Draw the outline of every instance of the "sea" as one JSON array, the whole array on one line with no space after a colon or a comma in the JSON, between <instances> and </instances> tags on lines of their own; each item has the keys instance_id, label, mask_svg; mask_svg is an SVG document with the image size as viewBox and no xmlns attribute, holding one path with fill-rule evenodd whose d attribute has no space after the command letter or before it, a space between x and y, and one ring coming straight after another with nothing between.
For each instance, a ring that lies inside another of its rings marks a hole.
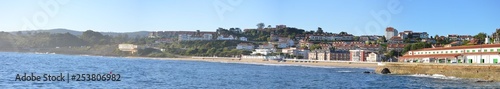
<instances>
[{"instance_id":1,"label":"sea","mask_svg":"<svg viewBox=\"0 0 500 89\"><path fill-rule=\"evenodd\" d=\"M333 67L311 66L268 64L248 63L244 64L240 63L226 63L214 62L192 61L166 60L161 60L138 58L105 57L101 56L70 55L52 54L19 53L8 52L0 52L0 88L51 88L49 89L60 88L64 89L71 88L117 88L148 89L152 88L169 89L253 89L296 89L300 88L313 89L373 88L392 89L421 88L493 88L500 88L500 82L478 82L474 79L463 79L450 76L443 76L438 74L432 75L386 75L371 73L362 73L366 71L373 72L374 68L353 68ZM77 81L69 78L77 74L90 75L120 75L120 81L116 80L119 76L115 76L115 81L108 79L102 79L102 81L92 80ZM57 75L64 76L65 81L42 81L46 75L53 75L50 79ZM21 79L32 75L41 77L41 81L30 81Z\"/></svg>"}]
</instances>

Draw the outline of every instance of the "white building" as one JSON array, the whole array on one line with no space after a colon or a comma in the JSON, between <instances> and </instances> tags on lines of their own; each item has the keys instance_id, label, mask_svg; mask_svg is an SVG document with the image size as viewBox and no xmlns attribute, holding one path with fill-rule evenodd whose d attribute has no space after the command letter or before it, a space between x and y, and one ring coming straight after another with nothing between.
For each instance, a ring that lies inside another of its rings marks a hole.
<instances>
[{"instance_id":1,"label":"white building","mask_svg":"<svg viewBox=\"0 0 500 89\"><path fill-rule=\"evenodd\" d=\"M278 48L285 48L290 47L295 45L293 40L289 39L290 38L284 39L279 38L281 39L278 41Z\"/></svg>"},{"instance_id":2,"label":"white building","mask_svg":"<svg viewBox=\"0 0 500 89\"><path fill-rule=\"evenodd\" d=\"M376 53L374 52L372 52L368 54L368 58L367 56L366 59L368 62L380 62L381 61L381 57Z\"/></svg>"},{"instance_id":3,"label":"white building","mask_svg":"<svg viewBox=\"0 0 500 89\"><path fill-rule=\"evenodd\" d=\"M410 51L406 53L401 57L399 59L400 62L409 62L430 63L489 63L496 64L499 62L500 56L500 44L485 44L483 45L461 46L444 47L440 48L427 48L419 50L411 51Z\"/></svg>"},{"instance_id":4,"label":"white building","mask_svg":"<svg viewBox=\"0 0 500 89\"><path fill-rule=\"evenodd\" d=\"M245 50L253 50L255 46L253 44L249 43L239 43L236 48L236 49Z\"/></svg>"},{"instance_id":5,"label":"white building","mask_svg":"<svg viewBox=\"0 0 500 89\"><path fill-rule=\"evenodd\" d=\"M120 44L119 43L118 48L120 51L124 51L133 53L137 52L137 50L138 46L133 44Z\"/></svg>"},{"instance_id":6,"label":"white building","mask_svg":"<svg viewBox=\"0 0 500 89\"><path fill-rule=\"evenodd\" d=\"M263 55L267 55L273 53L277 52L276 51L276 49L272 48L274 49L255 49L255 51L254 51L250 54L255 55L259 54Z\"/></svg>"},{"instance_id":7,"label":"white building","mask_svg":"<svg viewBox=\"0 0 500 89\"><path fill-rule=\"evenodd\" d=\"M198 34L180 34L178 38L179 41L187 41L202 40L212 40L213 38L213 37L212 33L202 33Z\"/></svg>"},{"instance_id":8,"label":"white building","mask_svg":"<svg viewBox=\"0 0 500 89\"><path fill-rule=\"evenodd\" d=\"M385 35L386 39L389 39L393 37L393 36L397 36L398 35L398 31L392 27L388 27L387 26Z\"/></svg>"},{"instance_id":9,"label":"white building","mask_svg":"<svg viewBox=\"0 0 500 89\"><path fill-rule=\"evenodd\" d=\"M236 37L234 37L231 35L219 35L217 38L217 40L236 40Z\"/></svg>"},{"instance_id":10,"label":"white building","mask_svg":"<svg viewBox=\"0 0 500 89\"><path fill-rule=\"evenodd\" d=\"M249 40L245 37L240 37L239 40L242 41L247 41Z\"/></svg>"}]
</instances>

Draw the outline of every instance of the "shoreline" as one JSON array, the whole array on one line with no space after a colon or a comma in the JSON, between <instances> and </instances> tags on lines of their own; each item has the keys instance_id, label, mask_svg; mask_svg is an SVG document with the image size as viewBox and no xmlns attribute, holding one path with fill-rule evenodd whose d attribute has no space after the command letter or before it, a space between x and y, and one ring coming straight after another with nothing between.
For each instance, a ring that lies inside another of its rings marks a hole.
<instances>
[{"instance_id":1,"label":"shoreline","mask_svg":"<svg viewBox=\"0 0 500 89\"><path fill-rule=\"evenodd\" d=\"M262 59L244 59L240 60L235 58L205 58L207 59L199 58L195 58L187 56L176 58L168 58L150 57L130 56L108 56L102 55L82 54L70 54L58 53L54 53L55 54L61 55L80 56L89 56L108 57L129 58L149 59L154 60L168 60L189 61L197 61L208 62L229 63L249 64L262 65L270 64L273 65L287 65L300 66L321 67L329 67L350 68L364 68L371 69L375 70L378 66L378 64L376 63L364 62L359 62L341 61L343 62L335 61L328 61L308 62L293 62L289 61L285 62L280 62L273 60L265 61ZM14 53L19 53L38 54L44 54L46 53L26 52L11 52ZM52 54L52 53L48 53L48 54ZM4 52L6 51L1 51Z\"/></svg>"},{"instance_id":2,"label":"shoreline","mask_svg":"<svg viewBox=\"0 0 500 89\"><path fill-rule=\"evenodd\" d=\"M302 66L321 67L332 67L351 68L363 68L374 69L378 67L378 64L376 63L356 62L333 62L335 61L329 62L293 62L289 61L285 62L280 62L273 60L265 61L261 59L240 59L242 60L231 58L220 58L216 59L212 58L208 59L196 58L164 58L144 57L134 57L128 56L130 57L123 57L126 58L139 58L143 59L160 60L170 60L189 61L195 61L210 62L229 63L249 64L260 64L264 65L268 64L277 65L287 65Z\"/></svg>"}]
</instances>

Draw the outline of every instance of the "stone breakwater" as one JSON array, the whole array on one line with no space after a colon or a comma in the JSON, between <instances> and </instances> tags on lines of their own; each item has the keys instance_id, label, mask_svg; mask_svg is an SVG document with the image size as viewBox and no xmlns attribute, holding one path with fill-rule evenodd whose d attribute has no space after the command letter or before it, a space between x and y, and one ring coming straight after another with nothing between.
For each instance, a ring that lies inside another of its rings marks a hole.
<instances>
[{"instance_id":1,"label":"stone breakwater","mask_svg":"<svg viewBox=\"0 0 500 89\"><path fill-rule=\"evenodd\" d=\"M385 69L390 71L383 71L386 72L390 72L390 74L404 75L421 74L425 74L429 75L438 74L452 77L450 76L461 78L479 79L488 81L492 81L499 82L500 80L500 65L486 64L442 64L410 63L385 63L385 64L377 67L375 71L378 73L384 74L381 72Z\"/></svg>"}]
</instances>

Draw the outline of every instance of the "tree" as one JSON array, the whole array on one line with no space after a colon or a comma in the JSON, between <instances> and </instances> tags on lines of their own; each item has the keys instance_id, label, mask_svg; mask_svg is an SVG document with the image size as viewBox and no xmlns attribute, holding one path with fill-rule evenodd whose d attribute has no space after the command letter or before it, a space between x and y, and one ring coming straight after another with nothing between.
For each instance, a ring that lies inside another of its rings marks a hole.
<instances>
[{"instance_id":1,"label":"tree","mask_svg":"<svg viewBox=\"0 0 500 89\"><path fill-rule=\"evenodd\" d=\"M377 40L381 40L378 42L386 42L386 38L387 37L383 36L379 39Z\"/></svg>"},{"instance_id":2,"label":"tree","mask_svg":"<svg viewBox=\"0 0 500 89\"><path fill-rule=\"evenodd\" d=\"M322 47L317 44L313 44L315 45L311 45L310 50L320 49Z\"/></svg>"},{"instance_id":3,"label":"tree","mask_svg":"<svg viewBox=\"0 0 500 89\"><path fill-rule=\"evenodd\" d=\"M323 34L324 33L321 27L318 27L317 31L316 32L316 33L321 34Z\"/></svg>"},{"instance_id":4,"label":"tree","mask_svg":"<svg viewBox=\"0 0 500 89\"><path fill-rule=\"evenodd\" d=\"M259 23L256 25L258 28L259 29L263 29L265 25L264 23Z\"/></svg>"},{"instance_id":5,"label":"tree","mask_svg":"<svg viewBox=\"0 0 500 89\"><path fill-rule=\"evenodd\" d=\"M487 35L486 33L480 32L482 33L478 33L478 34L474 36L474 39L478 39L481 45L482 44L485 42L485 39Z\"/></svg>"}]
</instances>

